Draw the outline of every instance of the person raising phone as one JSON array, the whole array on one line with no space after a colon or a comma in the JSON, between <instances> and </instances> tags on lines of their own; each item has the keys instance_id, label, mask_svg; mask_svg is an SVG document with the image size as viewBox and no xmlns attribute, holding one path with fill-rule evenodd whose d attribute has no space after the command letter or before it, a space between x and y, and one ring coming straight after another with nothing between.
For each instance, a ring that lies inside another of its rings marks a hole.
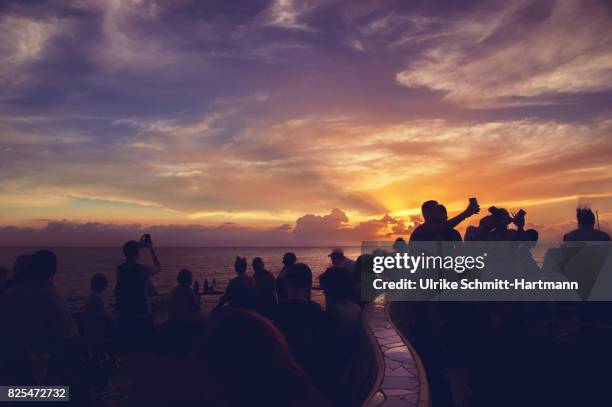
<instances>
[{"instance_id":1,"label":"person raising phone","mask_svg":"<svg viewBox=\"0 0 612 407\"><path fill-rule=\"evenodd\" d=\"M449 218L445 207L434 200L426 201L422 206L422 214L425 222L418 226L411 234L410 241L437 241L462 240L458 232L453 233L454 228L466 219L480 211L480 206L475 198L470 198L469 203L465 210L453 218Z\"/></svg>"},{"instance_id":2,"label":"person raising phone","mask_svg":"<svg viewBox=\"0 0 612 407\"><path fill-rule=\"evenodd\" d=\"M117 282L115 290L116 304L120 329L126 342L130 344L142 343L150 340L153 334L153 320L148 295L148 290L150 283L149 278L160 271L161 266L154 249L150 234L146 234L141 237L140 241L130 240L123 245L123 253L126 261L116 269ZM153 266L139 264L140 250L147 248L153 261Z\"/></svg>"}]
</instances>

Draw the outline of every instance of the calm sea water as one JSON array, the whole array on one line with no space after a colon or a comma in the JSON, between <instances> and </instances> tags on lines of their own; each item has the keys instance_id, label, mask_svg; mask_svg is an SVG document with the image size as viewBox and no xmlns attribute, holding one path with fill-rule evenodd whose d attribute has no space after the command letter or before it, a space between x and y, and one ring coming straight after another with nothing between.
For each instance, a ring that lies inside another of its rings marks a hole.
<instances>
[{"instance_id":1,"label":"calm sea water","mask_svg":"<svg viewBox=\"0 0 612 407\"><path fill-rule=\"evenodd\" d=\"M234 276L233 263L237 255L247 257L249 264L249 273L253 273L250 264L254 257L262 257L267 269L276 276L282 268L282 255L288 251L296 253L299 261L307 264L311 267L316 286L316 279L330 264L330 247L315 247L281 248L276 247L258 248L237 247L233 248L160 247L155 249L162 265L162 271L152 278L158 293L168 294L177 283L176 278L179 269L190 268L202 288L204 277L211 281L215 277L218 290L223 290L229 281ZM89 291L90 278L96 273L104 273L110 282L106 295L110 299L114 291L116 267L123 262L121 248L62 247L51 248L58 256L59 268L54 280L55 284L71 307L79 308ZM40 248L14 248L0 247L0 266L11 268L16 257L23 253L31 253ZM360 255L361 247L343 247L347 257L355 259ZM539 245L534 251L535 260L541 263L548 246ZM143 264L152 264L148 251L143 251L140 259Z\"/></svg>"},{"instance_id":2,"label":"calm sea water","mask_svg":"<svg viewBox=\"0 0 612 407\"><path fill-rule=\"evenodd\" d=\"M189 268L202 287L204 277L210 281L215 278L219 289L224 289L229 280L234 277L233 263L237 255L247 257L249 264L249 273L253 272L250 266L253 257L262 257L268 270L276 276L282 267L282 257L285 252L292 251L297 255L299 261L309 265L315 278L324 271L331 261L328 256L330 247L320 248L313 247L295 248L226 248L158 247L156 252L162 265L162 271L153 278L155 286L160 293L168 293L176 284L176 275L181 268ZM104 273L111 282L106 295L112 295L115 283L115 268L124 261L120 248L60 247L62 248L50 248L58 255L59 267L54 282L70 304L79 304L89 292L89 281L95 273ZM31 253L39 248L12 248L0 247L0 266L11 268L16 257L23 253ZM347 257L354 259L360 255L360 247L344 247ZM152 263L148 252L142 251L141 263Z\"/></svg>"}]
</instances>

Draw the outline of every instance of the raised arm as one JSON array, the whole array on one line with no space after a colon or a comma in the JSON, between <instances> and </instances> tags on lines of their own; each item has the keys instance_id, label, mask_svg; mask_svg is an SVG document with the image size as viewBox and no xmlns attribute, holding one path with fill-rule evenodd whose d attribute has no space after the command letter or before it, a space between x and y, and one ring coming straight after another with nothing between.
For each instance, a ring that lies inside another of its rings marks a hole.
<instances>
[{"instance_id":1,"label":"raised arm","mask_svg":"<svg viewBox=\"0 0 612 407\"><path fill-rule=\"evenodd\" d=\"M160 271L161 271L161 265L154 249L152 241L149 235L144 235L141 240L146 248L149 250L151 257L153 261L153 266L151 269L150 273L151 275L156 274ZM146 237L149 236L148 238Z\"/></svg>"},{"instance_id":2,"label":"raised arm","mask_svg":"<svg viewBox=\"0 0 612 407\"><path fill-rule=\"evenodd\" d=\"M447 220L447 226L451 229L453 229L462 222L469 217L480 212L480 207L476 200L470 200L469 204L465 210L456 216Z\"/></svg>"}]
</instances>

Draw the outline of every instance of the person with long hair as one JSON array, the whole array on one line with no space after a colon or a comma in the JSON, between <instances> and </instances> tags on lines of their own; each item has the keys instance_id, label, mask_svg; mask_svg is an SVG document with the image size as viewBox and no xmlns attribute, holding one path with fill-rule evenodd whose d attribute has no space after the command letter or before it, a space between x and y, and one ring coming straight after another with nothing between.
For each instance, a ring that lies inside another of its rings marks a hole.
<instances>
[{"instance_id":1,"label":"person with long hair","mask_svg":"<svg viewBox=\"0 0 612 407\"><path fill-rule=\"evenodd\" d=\"M205 388L206 394L205 405L227 407L251 405L256 406L294 406L298 407L315 406L329 406L329 402L313 387L302 369L294 359L282 334L269 320L252 311L236 309L228 309L213 320L211 328L203 344L202 350L199 356L206 381Z\"/></svg>"}]
</instances>

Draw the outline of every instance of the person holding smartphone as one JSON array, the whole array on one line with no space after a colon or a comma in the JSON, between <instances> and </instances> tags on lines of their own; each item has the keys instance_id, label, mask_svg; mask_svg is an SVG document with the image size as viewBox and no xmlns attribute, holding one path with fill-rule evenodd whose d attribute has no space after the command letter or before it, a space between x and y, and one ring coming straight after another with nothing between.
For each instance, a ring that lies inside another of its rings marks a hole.
<instances>
[{"instance_id":1,"label":"person holding smartphone","mask_svg":"<svg viewBox=\"0 0 612 407\"><path fill-rule=\"evenodd\" d=\"M116 305L121 333L126 345L135 345L150 342L153 336L153 320L148 296L150 284L150 277L160 272L161 266L154 249L150 235L144 234L139 241L132 240L127 242L123 246L123 253L125 257L125 262L118 266L116 271L117 281L115 291ZM153 265L144 265L139 262L140 252L140 251L147 248L153 261Z\"/></svg>"},{"instance_id":2,"label":"person holding smartphone","mask_svg":"<svg viewBox=\"0 0 612 407\"><path fill-rule=\"evenodd\" d=\"M437 241L462 240L460 235L456 230L453 234L453 229L470 216L479 213L480 207L476 198L470 198L469 203L465 210L454 217L449 219L446 209L444 206L433 200L427 201L422 205L422 214L425 221L413 231L410 237L410 241Z\"/></svg>"}]
</instances>

